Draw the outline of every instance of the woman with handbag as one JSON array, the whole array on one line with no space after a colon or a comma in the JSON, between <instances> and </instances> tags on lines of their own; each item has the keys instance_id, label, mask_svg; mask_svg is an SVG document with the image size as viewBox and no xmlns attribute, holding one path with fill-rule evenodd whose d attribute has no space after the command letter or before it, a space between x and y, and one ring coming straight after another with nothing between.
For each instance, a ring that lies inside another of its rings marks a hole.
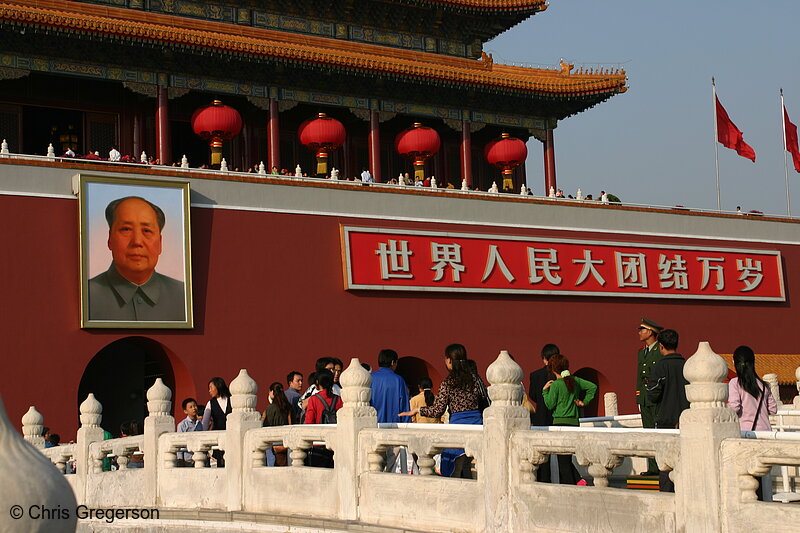
<instances>
[{"instance_id":1,"label":"woman with handbag","mask_svg":"<svg viewBox=\"0 0 800 533\"><path fill-rule=\"evenodd\" d=\"M415 416L419 414L425 417L440 418L447 409L450 413L449 424L466 424L479 425L483 422L481 408L488 399L484 397L482 391L486 389L481 379L470 370L466 348L460 344L451 344L445 350L445 364L449 371L448 375L441 383L438 394L432 406L422 406L403 413L398 416ZM469 468L463 469L457 468L456 459L464 455L464 449L446 449L442 451L441 466L441 475L445 477L472 477ZM460 460L458 466L462 466L466 461Z\"/></svg>"},{"instance_id":2,"label":"woman with handbag","mask_svg":"<svg viewBox=\"0 0 800 533\"><path fill-rule=\"evenodd\" d=\"M755 370L755 357L754 352L749 346L740 346L734 351L733 358L734 365L737 376L728 383L728 407L738 414L741 431L772 431L768 415L777 413L777 403L766 383L759 378ZM763 497L760 482L757 492L758 500L763 501Z\"/></svg>"}]
</instances>

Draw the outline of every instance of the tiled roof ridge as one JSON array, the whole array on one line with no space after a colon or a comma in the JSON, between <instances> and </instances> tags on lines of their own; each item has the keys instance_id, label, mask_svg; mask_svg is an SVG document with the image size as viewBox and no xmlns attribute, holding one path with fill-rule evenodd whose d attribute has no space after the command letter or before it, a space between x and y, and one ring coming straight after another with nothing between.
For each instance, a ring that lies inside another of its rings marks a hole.
<instances>
[{"instance_id":1,"label":"tiled roof ridge","mask_svg":"<svg viewBox=\"0 0 800 533\"><path fill-rule=\"evenodd\" d=\"M487 11L543 11L548 8L547 0L412 0L413 3L423 4L442 5L464 8L469 8L474 10ZM403 3L411 3L407 0Z\"/></svg>"},{"instance_id":2,"label":"tiled roof ridge","mask_svg":"<svg viewBox=\"0 0 800 533\"><path fill-rule=\"evenodd\" d=\"M456 83L494 87L514 91L562 95L584 95L625 91L626 78L624 69L601 74L573 74L564 70L537 69L494 64L489 56L475 60L414 51L393 49L377 45L356 43L328 38L218 23L61 0L36 0L27 3L0 2L0 19L53 27L61 27L83 32L170 43L192 47L216 49L230 52L269 57L412 77L442 80Z\"/></svg>"}]
</instances>

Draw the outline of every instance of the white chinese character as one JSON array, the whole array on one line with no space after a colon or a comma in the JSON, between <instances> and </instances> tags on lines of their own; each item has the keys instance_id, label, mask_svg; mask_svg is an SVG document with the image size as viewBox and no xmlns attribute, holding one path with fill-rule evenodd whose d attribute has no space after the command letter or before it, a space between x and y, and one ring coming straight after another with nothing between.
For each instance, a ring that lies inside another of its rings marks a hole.
<instances>
[{"instance_id":1,"label":"white chinese character","mask_svg":"<svg viewBox=\"0 0 800 533\"><path fill-rule=\"evenodd\" d=\"M498 245L490 245L488 255L487 262L484 274L480 282L485 282L491 275L495 267L497 265L508 282L513 282L515 278L507 267L498 250Z\"/></svg>"},{"instance_id":2,"label":"white chinese character","mask_svg":"<svg viewBox=\"0 0 800 533\"><path fill-rule=\"evenodd\" d=\"M725 285L724 280L724 270L721 264L712 265L711 262L716 262L721 263L725 261L725 257L699 257L696 259L702 263L702 273L703 271L701 286L701 290L706 288L710 280L710 275L711 271L715 271L716 275L716 289L719 291L723 290Z\"/></svg>"},{"instance_id":3,"label":"white chinese character","mask_svg":"<svg viewBox=\"0 0 800 533\"><path fill-rule=\"evenodd\" d=\"M660 285L662 289L674 287L676 289L688 290L688 275L686 269L686 260L679 254L674 255L674 259L670 260L665 254L660 254L658 264Z\"/></svg>"},{"instance_id":4,"label":"white chinese character","mask_svg":"<svg viewBox=\"0 0 800 533\"><path fill-rule=\"evenodd\" d=\"M444 270L448 265L451 269L452 280L455 282L460 282L460 273L464 271L465 267L461 264L461 245L457 244L440 244L435 242L431 242L431 257L433 262L438 262L430 269L436 271L436 275L433 281L440 281L444 276Z\"/></svg>"},{"instance_id":5,"label":"white chinese character","mask_svg":"<svg viewBox=\"0 0 800 533\"><path fill-rule=\"evenodd\" d=\"M381 278L385 280L393 278L406 278L410 279L414 276L410 271L410 264L409 257L414 253L408 249L408 241L401 240L399 250L396 240L391 239L386 243L380 243L378 249L374 252L380 256Z\"/></svg>"},{"instance_id":6,"label":"white chinese character","mask_svg":"<svg viewBox=\"0 0 800 533\"><path fill-rule=\"evenodd\" d=\"M739 290L741 292L747 292L756 289L760 284L763 279L762 268L762 262L757 260L754 262L752 258L746 258L745 260L737 259L737 270L743 273L738 279L738 281L744 281L745 287Z\"/></svg>"},{"instance_id":7,"label":"white chinese character","mask_svg":"<svg viewBox=\"0 0 800 533\"><path fill-rule=\"evenodd\" d=\"M645 254L642 253L634 254L615 252L617 279L618 287L635 287L648 288L647 275L645 263Z\"/></svg>"},{"instance_id":8,"label":"white chinese character","mask_svg":"<svg viewBox=\"0 0 800 533\"><path fill-rule=\"evenodd\" d=\"M537 249L528 247L529 271L530 275L529 280L531 284L538 283L542 281L546 278L548 282L554 285L558 285L562 282L562 278L555 272L561 269L557 264L557 250L553 249ZM536 257L537 253L545 254L545 257ZM544 273L544 277L539 273Z\"/></svg>"},{"instance_id":9,"label":"white chinese character","mask_svg":"<svg viewBox=\"0 0 800 533\"><path fill-rule=\"evenodd\" d=\"M594 265L600 265L604 264L604 260L595 260L591 258L592 250L590 249L583 249L583 259L573 259L573 264L583 264L583 268L575 285L578 286L582 284L588 277L590 273L600 286L604 286L606 282L597 270Z\"/></svg>"}]
</instances>

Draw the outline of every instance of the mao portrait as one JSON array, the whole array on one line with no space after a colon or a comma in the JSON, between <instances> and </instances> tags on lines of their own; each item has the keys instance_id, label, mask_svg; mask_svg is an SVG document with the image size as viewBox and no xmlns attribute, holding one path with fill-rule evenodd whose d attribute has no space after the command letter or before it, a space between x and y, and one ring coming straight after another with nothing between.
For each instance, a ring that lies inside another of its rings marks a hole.
<instances>
[{"instance_id":1,"label":"mao portrait","mask_svg":"<svg viewBox=\"0 0 800 533\"><path fill-rule=\"evenodd\" d=\"M189 191L187 183L134 180L117 180L81 176L81 201L82 327L192 328L191 303L189 228Z\"/></svg>"}]
</instances>

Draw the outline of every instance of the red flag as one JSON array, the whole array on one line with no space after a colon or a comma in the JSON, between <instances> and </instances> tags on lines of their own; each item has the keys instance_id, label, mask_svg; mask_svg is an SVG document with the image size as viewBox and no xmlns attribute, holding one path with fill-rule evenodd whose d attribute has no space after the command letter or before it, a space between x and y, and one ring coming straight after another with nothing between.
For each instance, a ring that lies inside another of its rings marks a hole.
<instances>
[{"instance_id":1,"label":"red flag","mask_svg":"<svg viewBox=\"0 0 800 533\"><path fill-rule=\"evenodd\" d=\"M756 156L755 151L743 139L743 134L731 120L715 94L717 122L717 138L719 143L726 147L734 150L741 156L750 159L755 162Z\"/></svg>"},{"instance_id":2,"label":"red flag","mask_svg":"<svg viewBox=\"0 0 800 533\"><path fill-rule=\"evenodd\" d=\"M800 173L800 149L798 146L798 141L797 126L790 121L785 105L783 109L784 115L785 141L785 149L792 154L793 163L796 171Z\"/></svg>"}]
</instances>

